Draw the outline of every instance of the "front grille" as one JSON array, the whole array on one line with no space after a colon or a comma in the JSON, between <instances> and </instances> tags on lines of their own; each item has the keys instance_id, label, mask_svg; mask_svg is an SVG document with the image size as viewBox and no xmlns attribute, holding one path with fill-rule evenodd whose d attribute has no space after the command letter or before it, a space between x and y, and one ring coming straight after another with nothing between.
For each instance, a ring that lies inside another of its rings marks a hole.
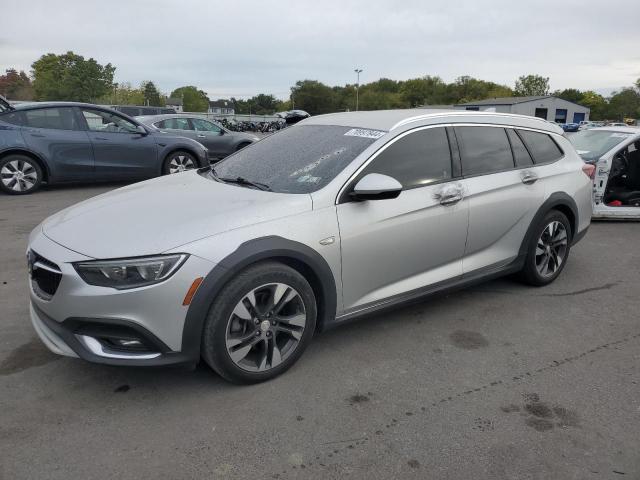
<instances>
[{"instance_id":1,"label":"front grille","mask_svg":"<svg viewBox=\"0 0 640 480\"><path fill-rule=\"evenodd\" d=\"M31 251L28 257L29 267L32 285L35 293L41 298L45 300L50 300L56 292L60 283L62 276L60 268L53 262L41 256L35 252Z\"/></svg>"}]
</instances>

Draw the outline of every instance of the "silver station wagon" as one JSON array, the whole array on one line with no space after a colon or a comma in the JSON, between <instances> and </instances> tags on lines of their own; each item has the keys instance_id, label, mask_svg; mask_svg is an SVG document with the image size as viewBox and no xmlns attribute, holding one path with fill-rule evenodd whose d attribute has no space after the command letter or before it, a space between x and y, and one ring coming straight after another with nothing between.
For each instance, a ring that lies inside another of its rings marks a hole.
<instances>
[{"instance_id":1,"label":"silver station wagon","mask_svg":"<svg viewBox=\"0 0 640 480\"><path fill-rule=\"evenodd\" d=\"M593 166L583 162L558 126L536 118L484 112L401 110L331 114L310 118L240 150L214 166L139 183L90 199L48 218L31 233L28 250L32 323L44 343L55 352L99 363L119 365L155 365L198 362L201 358L223 377L236 383L267 381L292 366L317 332L353 318L485 279L516 272L531 285L542 286L556 279L567 263L571 246L583 237L590 223Z\"/></svg>"}]
</instances>

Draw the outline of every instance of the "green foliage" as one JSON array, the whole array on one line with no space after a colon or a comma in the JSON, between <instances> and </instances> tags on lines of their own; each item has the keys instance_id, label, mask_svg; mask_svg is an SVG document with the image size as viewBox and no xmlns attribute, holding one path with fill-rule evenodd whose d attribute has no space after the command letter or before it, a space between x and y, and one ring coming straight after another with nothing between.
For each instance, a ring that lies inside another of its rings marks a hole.
<instances>
[{"instance_id":1,"label":"green foliage","mask_svg":"<svg viewBox=\"0 0 640 480\"><path fill-rule=\"evenodd\" d=\"M13 68L7 69L5 75L0 75L0 95L12 100L33 100L34 93L32 84L30 79L24 71L19 72Z\"/></svg>"},{"instance_id":2,"label":"green foliage","mask_svg":"<svg viewBox=\"0 0 640 480\"><path fill-rule=\"evenodd\" d=\"M273 95L261 93L246 100L232 98L231 100L233 103L235 112L241 114L254 114L263 115L272 114L277 111L281 111L280 107L282 102L279 102Z\"/></svg>"},{"instance_id":3,"label":"green foliage","mask_svg":"<svg viewBox=\"0 0 640 480\"><path fill-rule=\"evenodd\" d=\"M336 96L333 90L325 84L315 80L303 80L297 82L291 89L291 97L296 109L302 109L313 115L335 112Z\"/></svg>"},{"instance_id":4,"label":"green foliage","mask_svg":"<svg viewBox=\"0 0 640 480\"><path fill-rule=\"evenodd\" d=\"M549 78L530 74L531 75L521 76L515 81L514 96L541 96L548 95L550 90L549 83Z\"/></svg>"},{"instance_id":5,"label":"green foliage","mask_svg":"<svg viewBox=\"0 0 640 480\"><path fill-rule=\"evenodd\" d=\"M640 118L640 92L634 88L628 87L618 92L614 93L609 100L609 104L607 110L607 114L609 118L621 121L625 118Z\"/></svg>"},{"instance_id":6,"label":"green foliage","mask_svg":"<svg viewBox=\"0 0 640 480\"><path fill-rule=\"evenodd\" d=\"M165 99L163 98L153 82L152 81L142 82L141 88L143 92L144 101L144 105L155 106L165 106Z\"/></svg>"},{"instance_id":7,"label":"green foliage","mask_svg":"<svg viewBox=\"0 0 640 480\"><path fill-rule=\"evenodd\" d=\"M206 112L209 105L209 99L205 92L194 86L186 86L175 89L170 96L172 98L183 98L183 110L187 112Z\"/></svg>"},{"instance_id":8,"label":"green foliage","mask_svg":"<svg viewBox=\"0 0 640 480\"><path fill-rule=\"evenodd\" d=\"M103 66L98 63L92 58L87 59L70 51L62 55L46 54L32 64L33 87L35 92L35 100L63 100L70 101L91 102L111 91L115 69L110 63Z\"/></svg>"},{"instance_id":9,"label":"green foliage","mask_svg":"<svg viewBox=\"0 0 640 480\"><path fill-rule=\"evenodd\" d=\"M110 92L95 100L95 103L105 105L144 105L145 100L143 90L140 88L134 88L127 82L119 84L115 82L112 89Z\"/></svg>"},{"instance_id":10,"label":"green foliage","mask_svg":"<svg viewBox=\"0 0 640 480\"><path fill-rule=\"evenodd\" d=\"M558 90L554 91L553 94L555 96L571 102L577 103L579 104L583 98L584 93L577 89L569 88L570 89Z\"/></svg>"},{"instance_id":11,"label":"green foliage","mask_svg":"<svg viewBox=\"0 0 640 480\"><path fill-rule=\"evenodd\" d=\"M578 103L586 107L590 108L590 119L595 120L604 120L607 118L608 102L603 96L591 91L582 92L582 97Z\"/></svg>"}]
</instances>

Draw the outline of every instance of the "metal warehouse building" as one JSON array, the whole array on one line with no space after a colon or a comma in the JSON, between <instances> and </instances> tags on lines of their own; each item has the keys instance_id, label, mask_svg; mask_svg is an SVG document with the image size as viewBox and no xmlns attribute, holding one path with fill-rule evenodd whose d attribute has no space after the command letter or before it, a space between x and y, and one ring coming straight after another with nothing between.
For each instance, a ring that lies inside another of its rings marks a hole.
<instances>
[{"instance_id":1,"label":"metal warehouse building","mask_svg":"<svg viewBox=\"0 0 640 480\"><path fill-rule=\"evenodd\" d=\"M586 107L562 99L554 96L529 96L527 97L509 97L488 99L456 105L456 109L510 113L533 116L545 119L549 121L560 123L578 123L581 121L589 120L590 109Z\"/></svg>"}]
</instances>

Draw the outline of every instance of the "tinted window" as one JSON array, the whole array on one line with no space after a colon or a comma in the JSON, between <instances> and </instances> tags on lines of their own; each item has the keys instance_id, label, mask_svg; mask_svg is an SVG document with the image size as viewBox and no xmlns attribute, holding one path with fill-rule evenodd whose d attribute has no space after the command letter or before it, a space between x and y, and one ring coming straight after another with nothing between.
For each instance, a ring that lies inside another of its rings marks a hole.
<instances>
[{"instance_id":1,"label":"tinted window","mask_svg":"<svg viewBox=\"0 0 640 480\"><path fill-rule=\"evenodd\" d=\"M221 130L220 128L211 122L201 119L192 119L192 122L196 130L201 131L207 131L219 133Z\"/></svg>"},{"instance_id":2,"label":"tinted window","mask_svg":"<svg viewBox=\"0 0 640 480\"><path fill-rule=\"evenodd\" d=\"M364 170L359 176L360 178L369 173L378 173L391 176L399 181L405 189L422 186L441 180L451 178L451 156L447 134L444 128L431 128L414 132L396 141L378 155Z\"/></svg>"},{"instance_id":3,"label":"tinted window","mask_svg":"<svg viewBox=\"0 0 640 480\"><path fill-rule=\"evenodd\" d=\"M24 112L25 124L30 127L35 128L40 128L66 130L77 130L78 128L75 116L73 110L70 108L44 108L46 109L27 110Z\"/></svg>"},{"instance_id":4,"label":"tinted window","mask_svg":"<svg viewBox=\"0 0 640 480\"><path fill-rule=\"evenodd\" d=\"M376 134L367 137L367 132L349 127L320 125L304 125L285 129L268 136L230 156L215 165L215 170L220 177L241 178L268 185L274 192L291 193L308 193L320 189L328 183L364 150L376 140L375 136L385 132L372 132Z\"/></svg>"},{"instance_id":5,"label":"tinted window","mask_svg":"<svg viewBox=\"0 0 640 480\"><path fill-rule=\"evenodd\" d=\"M532 155L535 163L543 163L555 161L561 157L563 153L558 146L549 135L542 133L524 130L519 130L518 132L524 141Z\"/></svg>"},{"instance_id":6,"label":"tinted window","mask_svg":"<svg viewBox=\"0 0 640 480\"><path fill-rule=\"evenodd\" d=\"M82 109L82 113L87 123L89 130L93 131L115 133L133 133L137 131L137 126L133 123L118 115L97 110Z\"/></svg>"},{"instance_id":7,"label":"tinted window","mask_svg":"<svg viewBox=\"0 0 640 480\"><path fill-rule=\"evenodd\" d=\"M520 167L524 167L532 165L533 161L525 146L520 138L517 134L513 129L506 129L511 145L516 166Z\"/></svg>"},{"instance_id":8,"label":"tinted window","mask_svg":"<svg viewBox=\"0 0 640 480\"><path fill-rule=\"evenodd\" d=\"M189 124L189 119L185 118L172 118L168 119L155 123L154 125L162 129L187 130L193 130L193 127Z\"/></svg>"},{"instance_id":9,"label":"tinted window","mask_svg":"<svg viewBox=\"0 0 640 480\"><path fill-rule=\"evenodd\" d=\"M462 173L466 176L490 173L515 167L510 146L504 129L493 127L471 127L455 127L456 134L460 148L462 163Z\"/></svg>"},{"instance_id":10,"label":"tinted window","mask_svg":"<svg viewBox=\"0 0 640 480\"><path fill-rule=\"evenodd\" d=\"M15 112L9 112L4 114L0 116L0 120L4 122L16 125L23 125L24 123L24 118L22 112L17 112L13 111Z\"/></svg>"}]
</instances>

